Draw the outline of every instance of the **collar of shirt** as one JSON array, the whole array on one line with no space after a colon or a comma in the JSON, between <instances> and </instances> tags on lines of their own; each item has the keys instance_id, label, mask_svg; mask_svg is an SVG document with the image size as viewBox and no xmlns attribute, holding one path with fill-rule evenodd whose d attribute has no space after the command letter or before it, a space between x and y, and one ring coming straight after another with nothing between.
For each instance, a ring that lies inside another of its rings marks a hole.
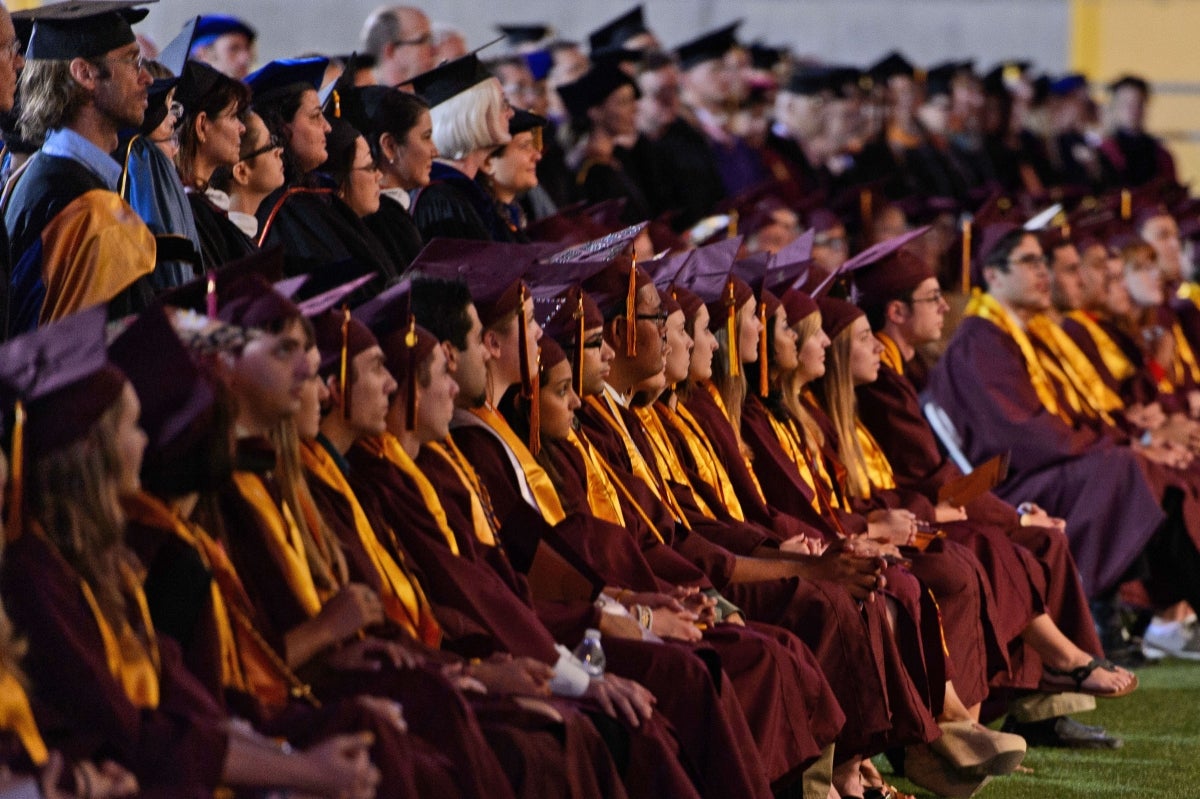
<instances>
[{"instance_id":1,"label":"collar of shirt","mask_svg":"<svg viewBox=\"0 0 1200 799\"><path fill-rule=\"evenodd\" d=\"M381 194L400 204L406 211L411 211L411 196L408 191L402 188L396 187L392 188L382 189Z\"/></svg>"},{"instance_id":2,"label":"collar of shirt","mask_svg":"<svg viewBox=\"0 0 1200 799\"><path fill-rule=\"evenodd\" d=\"M350 465L342 453L338 452L329 439L319 432L315 440L319 444L325 449L344 476L349 476L350 472Z\"/></svg>"},{"instance_id":3,"label":"collar of shirt","mask_svg":"<svg viewBox=\"0 0 1200 799\"><path fill-rule=\"evenodd\" d=\"M614 400L620 407L627 408L629 407L628 400L619 393L609 384L605 381L604 386L604 392Z\"/></svg>"},{"instance_id":4,"label":"collar of shirt","mask_svg":"<svg viewBox=\"0 0 1200 799\"><path fill-rule=\"evenodd\" d=\"M49 132L40 151L51 156L66 158L79 162L101 179L110 191L116 191L122 174L122 168L111 156L81 135L68 128L60 128Z\"/></svg>"},{"instance_id":5,"label":"collar of shirt","mask_svg":"<svg viewBox=\"0 0 1200 799\"><path fill-rule=\"evenodd\" d=\"M722 119L705 108L698 106L693 111L702 129L712 140L719 144L730 146L734 143L734 138L725 128L726 121Z\"/></svg>"}]
</instances>

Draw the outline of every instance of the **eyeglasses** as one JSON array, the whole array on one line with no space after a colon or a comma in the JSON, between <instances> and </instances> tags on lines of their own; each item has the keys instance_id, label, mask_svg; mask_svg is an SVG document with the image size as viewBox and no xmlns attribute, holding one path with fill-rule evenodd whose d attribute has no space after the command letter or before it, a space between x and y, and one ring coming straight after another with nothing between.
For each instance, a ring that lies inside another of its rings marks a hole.
<instances>
[{"instance_id":1,"label":"eyeglasses","mask_svg":"<svg viewBox=\"0 0 1200 799\"><path fill-rule=\"evenodd\" d=\"M4 45L0 45L0 55L6 56L11 59L16 57L21 54L21 43L19 39L14 38L12 41Z\"/></svg>"},{"instance_id":2,"label":"eyeglasses","mask_svg":"<svg viewBox=\"0 0 1200 799\"><path fill-rule=\"evenodd\" d=\"M432 43L432 32L427 32L413 39L396 39L390 43L395 46L423 46Z\"/></svg>"},{"instance_id":3,"label":"eyeglasses","mask_svg":"<svg viewBox=\"0 0 1200 799\"><path fill-rule=\"evenodd\" d=\"M814 246L824 246L836 249L843 250L847 248L847 239L844 237L819 236L814 239Z\"/></svg>"},{"instance_id":4,"label":"eyeglasses","mask_svg":"<svg viewBox=\"0 0 1200 799\"><path fill-rule=\"evenodd\" d=\"M1008 261L1012 265L1018 265L1027 267L1033 269L1044 269L1048 267L1049 262L1047 258L1044 254L1039 254L1029 253Z\"/></svg>"},{"instance_id":5,"label":"eyeglasses","mask_svg":"<svg viewBox=\"0 0 1200 799\"><path fill-rule=\"evenodd\" d=\"M350 171L361 171L369 173L377 173L381 171L376 162L373 161L368 164L363 166L351 166Z\"/></svg>"},{"instance_id":6,"label":"eyeglasses","mask_svg":"<svg viewBox=\"0 0 1200 799\"><path fill-rule=\"evenodd\" d=\"M665 327L669 314L666 310L661 310L657 313L653 314L636 314L634 319L641 321L652 321L660 328Z\"/></svg>"},{"instance_id":7,"label":"eyeglasses","mask_svg":"<svg viewBox=\"0 0 1200 799\"><path fill-rule=\"evenodd\" d=\"M182 103L173 100L168 107L168 115L172 117L177 122L182 118L185 109Z\"/></svg>"},{"instance_id":8,"label":"eyeglasses","mask_svg":"<svg viewBox=\"0 0 1200 799\"><path fill-rule=\"evenodd\" d=\"M267 144L254 150L240 158L238 162L246 162L273 150L283 148L283 142L276 134L271 134Z\"/></svg>"},{"instance_id":9,"label":"eyeglasses","mask_svg":"<svg viewBox=\"0 0 1200 799\"><path fill-rule=\"evenodd\" d=\"M944 296L942 291L939 290L927 297L919 298L914 297L910 300L910 304L925 303L932 303L937 304L942 302Z\"/></svg>"},{"instance_id":10,"label":"eyeglasses","mask_svg":"<svg viewBox=\"0 0 1200 799\"><path fill-rule=\"evenodd\" d=\"M105 56L101 60L114 62L124 64L134 69L139 72L146 70L150 60L143 57L139 54L122 57Z\"/></svg>"}]
</instances>

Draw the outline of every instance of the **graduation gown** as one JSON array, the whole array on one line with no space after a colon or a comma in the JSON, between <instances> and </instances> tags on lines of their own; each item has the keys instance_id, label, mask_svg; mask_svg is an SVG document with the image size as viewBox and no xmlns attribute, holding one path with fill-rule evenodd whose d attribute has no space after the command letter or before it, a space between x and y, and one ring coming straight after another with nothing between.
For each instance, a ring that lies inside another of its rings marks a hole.
<instances>
[{"instance_id":1,"label":"graduation gown","mask_svg":"<svg viewBox=\"0 0 1200 799\"><path fill-rule=\"evenodd\" d=\"M677 232L688 229L711 211L727 194L714 157L704 134L682 118L678 118L668 126L660 138L652 143L663 173L663 195L667 210L677 213L672 223Z\"/></svg>"},{"instance_id":2,"label":"graduation gown","mask_svg":"<svg viewBox=\"0 0 1200 799\"><path fill-rule=\"evenodd\" d=\"M186 252L189 246L192 253L201 253L201 241L187 196L175 165L156 144L139 135L132 138L126 145L121 193L155 236L159 247L158 262L149 282L157 292L183 285L195 278L194 265L188 260L167 260L169 251Z\"/></svg>"},{"instance_id":3,"label":"graduation gown","mask_svg":"<svg viewBox=\"0 0 1200 799\"><path fill-rule=\"evenodd\" d=\"M110 314L115 317L135 313L147 307L154 293L148 277L154 270L156 249L154 236L130 206L81 163L68 158L37 153L9 182L10 197L4 214L10 240L13 264L9 279L9 336L14 335L102 302L110 302Z\"/></svg>"},{"instance_id":4,"label":"graduation gown","mask_svg":"<svg viewBox=\"0 0 1200 799\"><path fill-rule=\"evenodd\" d=\"M1112 588L1138 557L1164 517L1133 453L1094 431L1072 427L1044 407L1035 390L1018 343L992 322L976 316L963 319L943 356L929 376L928 397L946 412L962 441L962 449L968 461L976 465L1000 453L1010 452L1010 477L996 490L999 496L1012 502L1032 501L1067 521L1067 532L1086 593L1093 598Z\"/></svg>"},{"instance_id":5,"label":"graduation gown","mask_svg":"<svg viewBox=\"0 0 1200 799\"><path fill-rule=\"evenodd\" d=\"M376 213L364 217L363 222L387 252L400 272L404 272L424 246L424 241L410 213L397 201L384 192L380 198L380 207Z\"/></svg>"},{"instance_id":6,"label":"graduation gown","mask_svg":"<svg viewBox=\"0 0 1200 799\"><path fill-rule=\"evenodd\" d=\"M219 783L227 746L226 717L181 663L178 647L168 639L159 639L153 660L158 680L157 702L134 701L109 667L104 636L85 594L81 578L41 533L29 531L7 546L0 570L0 591L17 632L30 645L24 663L37 719L49 747L61 750L69 760L111 758L137 776L142 796L209 797ZM137 605L131 597L127 605L135 615Z\"/></svg>"},{"instance_id":7,"label":"graduation gown","mask_svg":"<svg viewBox=\"0 0 1200 799\"><path fill-rule=\"evenodd\" d=\"M285 251L285 269L288 275L306 274L318 267L345 261L371 268L379 275L380 285L388 284L399 275L397 268L378 240L373 236L359 217L328 188L285 187L270 194L261 204L256 213L260 224L258 244L265 247L281 244Z\"/></svg>"},{"instance_id":8,"label":"graduation gown","mask_svg":"<svg viewBox=\"0 0 1200 799\"><path fill-rule=\"evenodd\" d=\"M499 220L494 213L493 198L474 181L459 170L444 162L435 160L432 167L430 184L418 190L413 196L411 211L413 219L424 241L428 242L435 238L448 238L503 241Z\"/></svg>"},{"instance_id":9,"label":"graduation gown","mask_svg":"<svg viewBox=\"0 0 1200 799\"><path fill-rule=\"evenodd\" d=\"M207 270L216 268L224 264L244 257L258 250L258 245L230 220L227 213L215 204L202 192L190 191L188 197L200 238L200 251L203 268Z\"/></svg>"},{"instance_id":10,"label":"graduation gown","mask_svg":"<svg viewBox=\"0 0 1200 799\"><path fill-rule=\"evenodd\" d=\"M1174 159L1158 139L1148 133L1119 130L1100 144L1100 152L1111 174L1113 186L1136 187L1161 179L1172 185L1177 182Z\"/></svg>"}]
</instances>

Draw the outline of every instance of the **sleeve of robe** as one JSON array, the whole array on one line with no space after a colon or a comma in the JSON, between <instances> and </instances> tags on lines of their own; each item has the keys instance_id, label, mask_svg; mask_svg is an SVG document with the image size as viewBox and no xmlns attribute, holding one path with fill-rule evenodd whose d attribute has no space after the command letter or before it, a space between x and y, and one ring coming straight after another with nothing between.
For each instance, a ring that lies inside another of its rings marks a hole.
<instances>
[{"instance_id":1,"label":"sleeve of robe","mask_svg":"<svg viewBox=\"0 0 1200 799\"><path fill-rule=\"evenodd\" d=\"M42 538L29 532L7 547L0 575L0 592L17 631L30 645L23 667L30 680L39 725L51 747L62 749L69 759L112 758L135 774L144 787L171 784L180 786L180 796L192 795L181 787L213 789L219 782L227 744L223 714L181 664L178 647L168 638L160 638L160 702L155 710L135 707L107 667L102 639L75 574Z\"/></svg>"},{"instance_id":2,"label":"sleeve of robe","mask_svg":"<svg viewBox=\"0 0 1200 799\"><path fill-rule=\"evenodd\" d=\"M428 242L435 238L455 238L487 241L491 239L487 226L474 208L455 187L444 183L434 182L422 189L415 198L412 210L413 219L424 241Z\"/></svg>"}]
</instances>

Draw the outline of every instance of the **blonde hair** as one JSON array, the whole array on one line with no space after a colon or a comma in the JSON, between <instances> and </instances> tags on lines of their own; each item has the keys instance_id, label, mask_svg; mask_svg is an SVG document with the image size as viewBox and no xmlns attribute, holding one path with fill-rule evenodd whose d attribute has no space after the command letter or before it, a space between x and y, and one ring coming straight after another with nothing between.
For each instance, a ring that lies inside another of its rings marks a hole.
<instances>
[{"instance_id":1,"label":"blonde hair","mask_svg":"<svg viewBox=\"0 0 1200 799\"><path fill-rule=\"evenodd\" d=\"M119 499L119 478L122 468L117 441L117 428L127 400L122 395L100 418L84 438L66 447L46 454L28 465L25 495L30 516L39 523L45 535L67 562L91 588L105 618L119 628L126 617L126 603L121 589L119 563L127 557L123 544L125 517Z\"/></svg>"},{"instance_id":2,"label":"blonde hair","mask_svg":"<svg viewBox=\"0 0 1200 799\"><path fill-rule=\"evenodd\" d=\"M824 444L824 434L801 398L801 394L805 387L798 368L780 374L780 383L782 395L782 405L789 415L799 423L804 434L806 442L814 456ZM797 332L797 349L802 348L809 338L817 334L821 328L821 315L819 311L814 311L791 327Z\"/></svg>"},{"instance_id":3,"label":"blonde hair","mask_svg":"<svg viewBox=\"0 0 1200 799\"><path fill-rule=\"evenodd\" d=\"M340 544L319 513L304 476L301 460L299 438L293 421L289 419L279 423L269 436L276 451L276 476L282 499L291 512L304 543L306 558L316 586L324 595L332 594L348 582L348 569ZM316 530L309 524L309 520L316 522ZM328 561L322 552L330 553ZM317 544L319 539L325 546Z\"/></svg>"},{"instance_id":4,"label":"blonde hair","mask_svg":"<svg viewBox=\"0 0 1200 799\"><path fill-rule=\"evenodd\" d=\"M727 329L723 326L714 333L720 347L713 357L711 382L716 388L725 406L730 423L734 431L740 450L748 456L753 457L742 438L741 427L742 413L748 389L748 385L743 369L739 369L739 373L736 377L728 374L727 364L730 348ZM740 358L740 353L734 352L731 357Z\"/></svg>"},{"instance_id":5,"label":"blonde hair","mask_svg":"<svg viewBox=\"0 0 1200 799\"><path fill-rule=\"evenodd\" d=\"M511 141L506 122L503 117L504 105L504 92L497 79L489 78L431 108L432 137L439 153L452 160L462 160L473 151L498 147Z\"/></svg>"},{"instance_id":6,"label":"blonde hair","mask_svg":"<svg viewBox=\"0 0 1200 799\"><path fill-rule=\"evenodd\" d=\"M69 124L80 110L90 99L90 93L71 76L69 60L29 60L21 72L19 93L21 114L18 123L21 134L31 144L41 145L49 132Z\"/></svg>"},{"instance_id":7,"label":"blonde hair","mask_svg":"<svg viewBox=\"0 0 1200 799\"><path fill-rule=\"evenodd\" d=\"M825 376L817 384L823 406L832 421L838 437L838 455L847 472L847 482L850 494L856 498L865 499L871 496L871 487L867 478L866 460L857 436L856 428L857 408L853 377L850 366L853 343L852 326L848 326L833 339Z\"/></svg>"}]
</instances>

